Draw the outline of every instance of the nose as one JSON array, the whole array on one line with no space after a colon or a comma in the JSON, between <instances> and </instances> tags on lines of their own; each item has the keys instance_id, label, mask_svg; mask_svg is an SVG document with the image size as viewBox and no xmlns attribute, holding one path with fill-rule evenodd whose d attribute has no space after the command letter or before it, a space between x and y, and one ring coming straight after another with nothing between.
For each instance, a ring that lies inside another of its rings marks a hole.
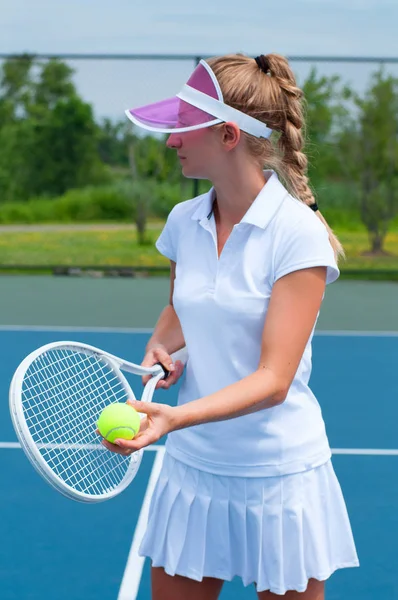
<instances>
[{"instance_id":1,"label":"nose","mask_svg":"<svg viewBox=\"0 0 398 600\"><path fill-rule=\"evenodd\" d=\"M181 147L181 138L182 137L177 134L173 133L171 133L168 138L166 142L166 147L171 148L177 149Z\"/></svg>"}]
</instances>

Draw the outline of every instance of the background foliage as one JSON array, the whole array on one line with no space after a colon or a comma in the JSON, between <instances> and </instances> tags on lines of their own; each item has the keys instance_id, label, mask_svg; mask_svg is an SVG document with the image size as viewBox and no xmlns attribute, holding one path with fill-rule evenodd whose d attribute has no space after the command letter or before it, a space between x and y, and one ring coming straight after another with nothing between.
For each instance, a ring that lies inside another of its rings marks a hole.
<instances>
[{"instance_id":1,"label":"background foliage","mask_svg":"<svg viewBox=\"0 0 398 600\"><path fill-rule=\"evenodd\" d=\"M164 219L174 204L192 196L192 183L181 176L180 166L173 151L167 149L161 137L137 135L130 123L123 119L117 122L106 119L97 122L90 104L80 97L73 82L73 70L60 60L36 61L30 55L5 61L0 72L0 223L99 222L104 221L133 222L137 225L140 243L145 243L147 218ZM373 74L363 95L359 96L336 76L320 76L314 68L302 84L307 102L307 138L306 151L309 157L309 177L322 212L334 228L354 231L366 229L369 237L368 252L372 255L383 255L387 232L396 225L398 212L398 81L380 69ZM209 182L200 182L200 191L208 188Z\"/></svg>"}]
</instances>

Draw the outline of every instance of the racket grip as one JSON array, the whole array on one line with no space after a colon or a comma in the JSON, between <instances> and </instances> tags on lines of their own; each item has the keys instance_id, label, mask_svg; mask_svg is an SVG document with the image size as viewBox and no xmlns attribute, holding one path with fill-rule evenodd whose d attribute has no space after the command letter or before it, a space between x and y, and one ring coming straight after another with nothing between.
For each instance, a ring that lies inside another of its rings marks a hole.
<instances>
[{"instance_id":1,"label":"racket grip","mask_svg":"<svg viewBox=\"0 0 398 600\"><path fill-rule=\"evenodd\" d=\"M180 361L185 365L188 359L188 353L186 347L183 348L170 355L174 363L178 360ZM170 375L170 371L169 371L160 363L158 363L162 368L164 372L164 379L166 379Z\"/></svg>"}]
</instances>

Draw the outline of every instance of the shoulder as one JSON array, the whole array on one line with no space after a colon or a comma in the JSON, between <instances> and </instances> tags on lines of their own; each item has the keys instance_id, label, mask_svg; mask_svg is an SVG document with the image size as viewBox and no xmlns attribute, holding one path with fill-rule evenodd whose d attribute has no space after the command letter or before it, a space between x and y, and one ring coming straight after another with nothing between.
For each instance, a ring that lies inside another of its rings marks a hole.
<instances>
[{"instance_id":1,"label":"shoulder","mask_svg":"<svg viewBox=\"0 0 398 600\"><path fill-rule=\"evenodd\" d=\"M173 207L168 216L167 221L156 243L156 247L160 252L171 260L176 262L177 258L179 244L184 237L192 231L192 226L195 220L200 220L210 212L211 202L211 190L207 193L179 203Z\"/></svg>"},{"instance_id":2,"label":"shoulder","mask_svg":"<svg viewBox=\"0 0 398 600\"><path fill-rule=\"evenodd\" d=\"M208 206L210 206L210 192L209 192L176 204L170 212L168 216L168 222L176 224L179 223L185 223L194 218L196 214L203 211L203 217Z\"/></svg>"},{"instance_id":3,"label":"shoulder","mask_svg":"<svg viewBox=\"0 0 398 600\"><path fill-rule=\"evenodd\" d=\"M278 247L291 246L295 239L298 242L311 248L319 244L325 246L325 250L331 248L328 232L324 224L315 213L307 205L288 194L284 200L272 223L272 232L276 247L275 251Z\"/></svg>"},{"instance_id":4,"label":"shoulder","mask_svg":"<svg viewBox=\"0 0 398 600\"><path fill-rule=\"evenodd\" d=\"M286 188L275 172L271 171L271 174L264 189L266 199L269 213L273 213L269 223L269 231L278 238L289 236L293 233L300 233L305 237L306 234L317 233L320 235L324 234L328 237L327 231L326 227L310 207L293 196Z\"/></svg>"},{"instance_id":5,"label":"shoulder","mask_svg":"<svg viewBox=\"0 0 398 600\"><path fill-rule=\"evenodd\" d=\"M275 223L276 227L281 229L289 233L296 231L299 229L304 232L313 233L325 233L327 236L327 231L325 226L317 216L315 212L310 209L309 206L289 194L288 194L276 216Z\"/></svg>"},{"instance_id":6,"label":"shoulder","mask_svg":"<svg viewBox=\"0 0 398 600\"><path fill-rule=\"evenodd\" d=\"M328 232L324 224L308 206L290 195L287 195L273 222L273 251L275 280L293 271L316 266L327 266L327 284L338 278L339 272L333 249L331 245Z\"/></svg>"}]
</instances>

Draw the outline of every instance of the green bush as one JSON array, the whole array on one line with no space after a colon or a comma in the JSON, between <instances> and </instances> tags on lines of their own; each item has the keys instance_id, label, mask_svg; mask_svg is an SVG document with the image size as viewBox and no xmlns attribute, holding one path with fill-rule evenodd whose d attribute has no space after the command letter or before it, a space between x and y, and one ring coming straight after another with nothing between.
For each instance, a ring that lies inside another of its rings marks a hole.
<instances>
[{"instance_id":1,"label":"green bush","mask_svg":"<svg viewBox=\"0 0 398 600\"><path fill-rule=\"evenodd\" d=\"M181 193L181 185L177 184L172 184L163 183L155 185L151 191L150 210L151 216L158 217L164 219L166 219L173 207L178 203L184 200Z\"/></svg>"},{"instance_id":2,"label":"green bush","mask_svg":"<svg viewBox=\"0 0 398 600\"><path fill-rule=\"evenodd\" d=\"M80 189L72 189L59 198L35 198L25 202L6 203L0 204L0 223L6 224L17 223L42 223L57 222L62 223L79 222L124 221L131 222L135 220L137 205L141 203L147 204L148 216L165 218L175 204L182 200L181 193L181 186L177 184L158 183L153 180L147 180L133 181L126 179L107 186L92 186Z\"/></svg>"},{"instance_id":3,"label":"green bush","mask_svg":"<svg viewBox=\"0 0 398 600\"><path fill-rule=\"evenodd\" d=\"M64 196L54 202L53 217L55 221L68 221L79 222L102 221L132 220L134 217L134 207L133 196L130 185L118 185L99 187L90 187L79 190L77 189L68 191Z\"/></svg>"},{"instance_id":4,"label":"green bush","mask_svg":"<svg viewBox=\"0 0 398 600\"><path fill-rule=\"evenodd\" d=\"M364 226L361 221L358 211L351 209L344 210L336 208L322 207L321 210L322 214L332 229L338 229L354 231L364 231Z\"/></svg>"},{"instance_id":5,"label":"green bush","mask_svg":"<svg viewBox=\"0 0 398 600\"><path fill-rule=\"evenodd\" d=\"M19 223L27 223L27 224L36 222L32 208L28 203L8 203L0 205L0 223L4 224Z\"/></svg>"},{"instance_id":6,"label":"green bush","mask_svg":"<svg viewBox=\"0 0 398 600\"><path fill-rule=\"evenodd\" d=\"M107 186L91 187L70 190L60 197L53 199L42 198L32 199L24 203L10 203L0 204L0 222L6 224L10 223L77 222L104 221L133 221L135 214L135 206L133 185L126 182L119 183Z\"/></svg>"},{"instance_id":7,"label":"green bush","mask_svg":"<svg viewBox=\"0 0 398 600\"><path fill-rule=\"evenodd\" d=\"M193 196L193 187L190 181L185 181L183 185L176 183L158 182L152 179L133 181L128 176L108 185L94 186L70 190L60 197L52 199L48 198L36 198L25 202L0 204L0 223L6 224L17 223L58 223L113 222L134 222L138 205L143 202L147 207L147 217L165 219L175 204ZM317 186L315 190L320 209L332 228L343 230L360 231L365 228L360 220L358 204L358 190L341 182L326 182ZM205 192L209 187L209 182L199 182L199 193ZM391 224L392 229L398 227L398 217Z\"/></svg>"},{"instance_id":8,"label":"green bush","mask_svg":"<svg viewBox=\"0 0 398 600\"><path fill-rule=\"evenodd\" d=\"M351 210L358 211L360 190L358 185L356 184L340 181L327 180L327 181L320 182L314 186L315 195L321 210L332 209L338 209L342 211Z\"/></svg>"}]
</instances>

